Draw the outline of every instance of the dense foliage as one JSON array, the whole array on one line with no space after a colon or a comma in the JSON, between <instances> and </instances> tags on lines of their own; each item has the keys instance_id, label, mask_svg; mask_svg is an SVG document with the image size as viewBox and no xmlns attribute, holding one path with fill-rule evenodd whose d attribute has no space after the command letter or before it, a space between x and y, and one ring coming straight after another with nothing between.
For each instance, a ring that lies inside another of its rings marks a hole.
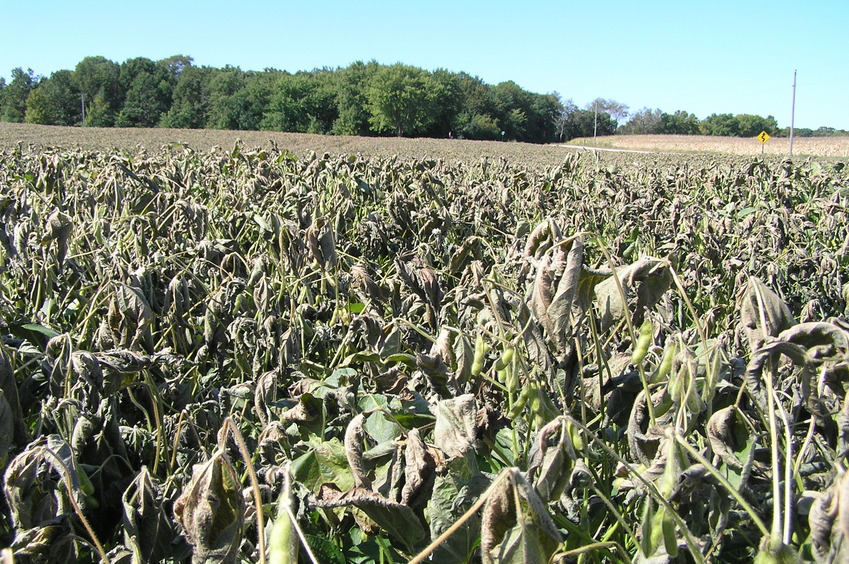
<instances>
[{"instance_id":1,"label":"dense foliage","mask_svg":"<svg viewBox=\"0 0 849 564\"><path fill-rule=\"evenodd\" d=\"M140 57L117 63L102 57L86 57L72 70L59 70L44 78L18 68L13 70L8 84L0 78L0 121L53 125L192 128L289 131L343 135L386 135L521 141L542 143L618 133L706 134L752 137L764 130L773 135L786 135L772 116L714 114L701 121L693 115L679 110L671 114L645 108L629 116L628 107L610 100L597 99L582 109L555 93L536 95L510 81L491 86L475 76L441 69L431 72L407 65L356 62L344 68L292 73L271 69L259 72L230 67L218 68L193 66L191 57L175 56L158 61ZM797 131L797 135L838 135L846 132L824 128Z\"/></svg>"},{"instance_id":2,"label":"dense foliage","mask_svg":"<svg viewBox=\"0 0 849 564\"><path fill-rule=\"evenodd\" d=\"M3 497L0 538L19 562L131 561L256 562L401 562L521 562L617 560L759 562L845 559L847 408L849 220L846 214L849 181L846 165L688 158L601 161L597 155L569 155L558 167L536 168L503 159L464 163L312 154L300 159L280 149L248 150L237 144L231 151L196 152L183 146L117 152L5 150L0 156L0 457Z\"/></svg>"},{"instance_id":3,"label":"dense foliage","mask_svg":"<svg viewBox=\"0 0 849 564\"><path fill-rule=\"evenodd\" d=\"M765 117L749 114L712 114L700 121L695 115L682 111L677 111L672 114L668 114L658 109L643 108L631 115L628 121L617 129L618 134L663 134L708 135L738 137L756 137L762 130L775 137L786 137L790 135L790 127L780 128L774 116ZM808 128L796 128L793 136L804 137L815 137L847 136L849 132L828 127L821 127L815 130Z\"/></svg>"},{"instance_id":4,"label":"dense foliage","mask_svg":"<svg viewBox=\"0 0 849 564\"><path fill-rule=\"evenodd\" d=\"M18 69L13 70L11 81L0 89L0 116L3 120L53 125L82 124L84 104L86 126L204 128L329 133L342 135L455 136L476 139L516 140L541 143L555 140L554 123L563 106L555 95L529 93L511 81L489 86L476 76L439 70L431 72L403 64L385 65L357 62L345 68L292 73L270 69L260 72L229 68L194 67L189 57L177 56L155 62L139 56L119 64L102 57L87 57L73 71L61 70L46 78Z\"/></svg>"}]
</instances>

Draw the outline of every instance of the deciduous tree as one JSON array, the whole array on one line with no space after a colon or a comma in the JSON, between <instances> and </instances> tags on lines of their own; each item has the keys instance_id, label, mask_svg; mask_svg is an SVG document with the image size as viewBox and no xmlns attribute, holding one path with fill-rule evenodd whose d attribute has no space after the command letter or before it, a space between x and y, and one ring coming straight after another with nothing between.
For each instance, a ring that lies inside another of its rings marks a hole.
<instances>
[{"instance_id":1,"label":"deciduous tree","mask_svg":"<svg viewBox=\"0 0 849 564\"><path fill-rule=\"evenodd\" d=\"M337 117L333 124L332 130L335 135L367 135L372 134L369 123L370 115L366 92L373 76L381 66L373 60L368 63L357 61L345 68L335 71L335 78L334 83L336 94Z\"/></svg>"},{"instance_id":2,"label":"deciduous tree","mask_svg":"<svg viewBox=\"0 0 849 564\"><path fill-rule=\"evenodd\" d=\"M627 105L616 101L612 99L597 98L586 105L586 109L598 114L605 113L616 122L623 120L628 116L628 111L629 109Z\"/></svg>"},{"instance_id":3,"label":"deciduous tree","mask_svg":"<svg viewBox=\"0 0 849 564\"><path fill-rule=\"evenodd\" d=\"M261 129L295 132L326 133L331 129L336 118L334 95L328 82L321 73L299 73L295 75L284 73L274 83L268 106L261 123Z\"/></svg>"},{"instance_id":4,"label":"deciduous tree","mask_svg":"<svg viewBox=\"0 0 849 564\"><path fill-rule=\"evenodd\" d=\"M699 120L695 115L681 110L677 110L673 114L663 113L661 117L661 127L659 132L663 134L673 134L696 135L700 133Z\"/></svg>"},{"instance_id":5,"label":"deciduous tree","mask_svg":"<svg viewBox=\"0 0 849 564\"><path fill-rule=\"evenodd\" d=\"M753 137L758 135L761 131L765 131L771 135L778 133L778 124L774 117L770 115L765 118L759 115L745 114L739 114L734 117L737 123L737 135L741 137Z\"/></svg>"},{"instance_id":6,"label":"deciduous tree","mask_svg":"<svg viewBox=\"0 0 849 564\"><path fill-rule=\"evenodd\" d=\"M119 83L123 97L123 102L115 124L122 127L155 127L171 105L173 85L171 81L172 77L166 65L160 65L149 59L140 57L125 61L120 67L119 78Z\"/></svg>"},{"instance_id":7,"label":"deciduous tree","mask_svg":"<svg viewBox=\"0 0 849 564\"><path fill-rule=\"evenodd\" d=\"M730 113L722 114L717 114L713 113L700 122L700 129L703 134L719 136L738 136L738 124L734 116Z\"/></svg>"},{"instance_id":8,"label":"deciduous tree","mask_svg":"<svg viewBox=\"0 0 849 564\"><path fill-rule=\"evenodd\" d=\"M86 125L92 126L109 127L113 125L116 117L121 108L122 100L121 89L119 79L120 65L101 56L85 57L76 67L74 71L74 80L83 95L86 105Z\"/></svg>"},{"instance_id":9,"label":"deciduous tree","mask_svg":"<svg viewBox=\"0 0 849 564\"><path fill-rule=\"evenodd\" d=\"M643 108L632 115L626 124L620 126L617 132L624 134L653 134L660 133L662 126L662 121L663 113L658 109L652 110L648 108Z\"/></svg>"},{"instance_id":10,"label":"deciduous tree","mask_svg":"<svg viewBox=\"0 0 849 564\"><path fill-rule=\"evenodd\" d=\"M366 94L371 115L370 122L376 132L391 132L398 136L416 134L427 128L435 118L438 85L434 83L424 70L399 63L394 65L382 67L374 74L367 88Z\"/></svg>"},{"instance_id":11,"label":"deciduous tree","mask_svg":"<svg viewBox=\"0 0 849 564\"><path fill-rule=\"evenodd\" d=\"M17 68L12 71L12 78L8 85L4 88L3 102L2 121L13 122L24 122L27 107L26 103L31 91L35 89L38 85L40 77L34 76L32 69L28 69L25 73L22 68Z\"/></svg>"},{"instance_id":12,"label":"deciduous tree","mask_svg":"<svg viewBox=\"0 0 849 564\"><path fill-rule=\"evenodd\" d=\"M49 78L41 80L36 88L31 91L27 99L25 122L52 125L79 125L81 121L81 100L79 91L73 79L73 73L68 70L61 70L53 73Z\"/></svg>"},{"instance_id":13,"label":"deciduous tree","mask_svg":"<svg viewBox=\"0 0 849 564\"><path fill-rule=\"evenodd\" d=\"M209 94L208 83L215 69L204 67L186 66L180 71L173 91L171 108L162 116L160 124L162 127L177 128L203 128L207 123L209 108Z\"/></svg>"}]
</instances>

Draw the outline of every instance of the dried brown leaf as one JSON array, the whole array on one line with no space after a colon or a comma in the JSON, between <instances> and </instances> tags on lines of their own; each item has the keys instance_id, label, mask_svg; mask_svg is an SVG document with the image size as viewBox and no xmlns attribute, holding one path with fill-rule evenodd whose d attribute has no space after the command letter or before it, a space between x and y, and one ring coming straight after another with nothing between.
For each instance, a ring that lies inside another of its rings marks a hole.
<instances>
[{"instance_id":1,"label":"dried brown leaf","mask_svg":"<svg viewBox=\"0 0 849 564\"><path fill-rule=\"evenodd\" d=\"M29 436L24 419L22 410L19 399L18 388L15 378L10 359L1 345L0 348L0 387L10 408L10 415L12 419L13 432L8 436L14 445L21 446L29 442Z\"/></svg>"},{"instance_id":2,"label":"dried brown leaf","mask_svg":"<svg viewBox=\"0 0 849 564\"><path fill-rule=\"evenodd\" d=\"M192 478L174 504L174 514L193 550L192 561L197 564L208 562L227 564L235 562L242 539L245 517L244 502L236 473L225 453L218 449L206 463L194 465Z\"/></svg>"},{"instance_id":3,"label":"dried brown leaf","mask_svg":"<svg viewBox=\"0 0 849 564\"><path fill-rule=\"evenodd\" d=\"M428 483L432 484L434 476L435 462L424 442L420 438L418 430L414 428L408 433L404 453L404 467L405 483L402 490L401 503L412 507L428 500L429 496L425 490Z\"/></svg>"},{"instance_id":4,"label":"dried brown leaf","mask_svg":"<svg viewBox=\"0 0 849 564\"><path fill-rule=\"evenodd\" d=\"M141 470L122 496L124 535L126 544L134 553L134 562L157 562L169 554L174 533L171 523L163 507L163 499L155 482L145 466Z\"/></svg>"},{"instance_id":5,"label":"dried brown leaf","mask_svg":"<svg viewBox=\"0 0 849 564\"><path fill-rule=\"evenodd\" d=\"M364 428L365 414L360 413L351 420L346 429L344 440L345 453L353 475L356 487L370 489L372 484L371 478L369 476L364 462L363 455L365 449L363 443L365 436Z\"/></svg>"},{"instance_id":6,"label":"dried brown leaf","mask_svg":"<svg viewBox=\"0 0 849 564\"><path fill-rule=\"evenodd\" d=\"M5 468L9 452L12 445L14 434L14 418L13 411L6 398L4 390L0 389L0 468Z\"/></svg>"},{"instance_id":7,"label":"dried brown leaf","mask_svg":"<svg viewBox=\"0 0 849 564\"><path fill-rule=\"evenodd\" d=\"M747 338L751 351L756 351L762 346L767 337L776 337L780 332L793 326L795 322L786 304L769 288L757 277L750 277L744 289L739 308L740 310L741 326Z\"/></svg>"},{"instance_id":8,"label":"dried brown leaf","mask_svg":"<svg viewBox=\"0 0 849 564\"><path fill-rule=\"evenodd\" d=\"M539 497L534 489L516 468L505 470L498 487L491 493L483 508L481 530L481 556L484 563L504 562L517 563L547 562L561 541L562 537L549 513L547 506Z\"/></svg>"},{"instance_id":9,"label":"dried brown leaf","mask_svg":"<svg viewBox=\"0 0 849 564\"><path fill-rule=\"evenodd\" d=\"M4 473L3 489L14 525L17 529L28 529L45 524L66 513L70 513L74 509L67 498L66 485L61 481L66 477L70 481L71 491L78 505L85 506L80 483L80 474L70 446L57 435L50 435L39 439L29 444L26 450L10 461Z\"/></svg>"},{"instance_id":10,"label":"dried brown leaf","mask_svg":"<svg viewBox=\"0 0 849 564\"><path fill-rule=\"evenodd\" d=\"M736 406L729 406L713 413L707 424L706 433L711 445L713 452L722 459L729 468L739 472L743 466L739 459L734 455L734 451L739 448L735 435L740 433L735 431L736 415Z\"/></svg>"},{"instance_id":11,"label":"dried brown leaf","mask_svg":"<svg viewBox=\"0 0 849 564\"><path fill-rule=\"evenodd\" d=\"M64 264L64 260L67 252L67 245L68 239L73 227L73 223L68 215L55 209L48 218L44 236L42 238L42 244L46 244L51 241L56 241L57 255L57 261L60 267Z\"/></svg>"},{"instance_id":12,"label":"dried brown leaf","mask_svg":"<svg viewBox=\"0 0 849 564\"><path fill-rule=\"evenodd\" d=\"M492 491L483 508L481 528L481 556L484 564L494 564L492 553L497 544L514 524L516 519L514 498L510 481L503 478L497 489Z\"/></svg>"},{"instance_id":13,"label":"dried brown leaf","mask_svg":"<svg viewBox=\"0 0 849 564\"><path fill-rule=\"evenodd\" d=\"M410 507L390 500L379 494L363 488L356 487L346 492L342 492L333 484L322 484L314 502L315 506L325 508L353 506L361 510L381 528L395 538L402 541L409 547L415 546L426 537L427 533L423 524Z\"/></svg>"},{"instance_id":14,"label":"dried brown leaf","mask_svg":"<svg viewBox=\"0 0 849 564\"><path fill-rule=\"evenodd\" d=\"M454 398L439 401L436 407L436 420L434 432L434 443L450 458L461 456L474 447L477 436L476 418L477 414L477 405L473 394L466 394Z\"/></svg>"},{"instance_id":15,"label":"dried brown leaf","mask_svg":"<svg viewBox=\"0 0 849 564\"><path fill-rule=\"evenodd\" d=\"M595 285L596 303L599 309L599 322L601 331L605 331L624 318L626 307L630 309L632 321L635 327L641 325L647 310L655 306L672 283L672 274L666 261L652 257L644 257L630 265L616 269L615 275Z\"/></svg>"}]
</instances>

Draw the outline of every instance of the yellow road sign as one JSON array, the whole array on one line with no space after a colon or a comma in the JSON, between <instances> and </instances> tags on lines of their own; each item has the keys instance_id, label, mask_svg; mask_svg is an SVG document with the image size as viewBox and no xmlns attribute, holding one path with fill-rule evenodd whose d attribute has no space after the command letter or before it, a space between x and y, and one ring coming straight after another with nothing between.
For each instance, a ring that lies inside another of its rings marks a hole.
<instances>
[{"instance_id":1,"label":"yellow road sign","mask_svg":"<svg viewBox=\"0 0 849 564\"><path fill-rule=\"evenodd\" d=\"M764 144L772 137L764 131L762 131L757 137L758 140L763 144Z\"/></svg>"}]
</instances>

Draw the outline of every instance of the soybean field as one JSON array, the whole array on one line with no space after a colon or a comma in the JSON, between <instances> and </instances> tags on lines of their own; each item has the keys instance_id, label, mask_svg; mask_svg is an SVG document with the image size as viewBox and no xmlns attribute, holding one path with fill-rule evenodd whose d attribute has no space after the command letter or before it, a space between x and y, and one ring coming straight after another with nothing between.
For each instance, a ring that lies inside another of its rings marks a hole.
<instances>
[{"instance_id":1,"label":"soybean field","mask_svg":"<svg viewBox=\"0 0 849 564\"><path fill-rule=\"evenodd\" d=\"M455 144L435 157L398 149L364 152L291 150L281 143L198 148L182 143L102 149L10 144L0 150L0 533L4 562L327 562L841 562L849 558L849 407L845 393L849 377L849 167L844 159L704 155L600 154L567 150L524 158L521 145L500 156L492 145Z\"/></svg>"}]
</instances>

